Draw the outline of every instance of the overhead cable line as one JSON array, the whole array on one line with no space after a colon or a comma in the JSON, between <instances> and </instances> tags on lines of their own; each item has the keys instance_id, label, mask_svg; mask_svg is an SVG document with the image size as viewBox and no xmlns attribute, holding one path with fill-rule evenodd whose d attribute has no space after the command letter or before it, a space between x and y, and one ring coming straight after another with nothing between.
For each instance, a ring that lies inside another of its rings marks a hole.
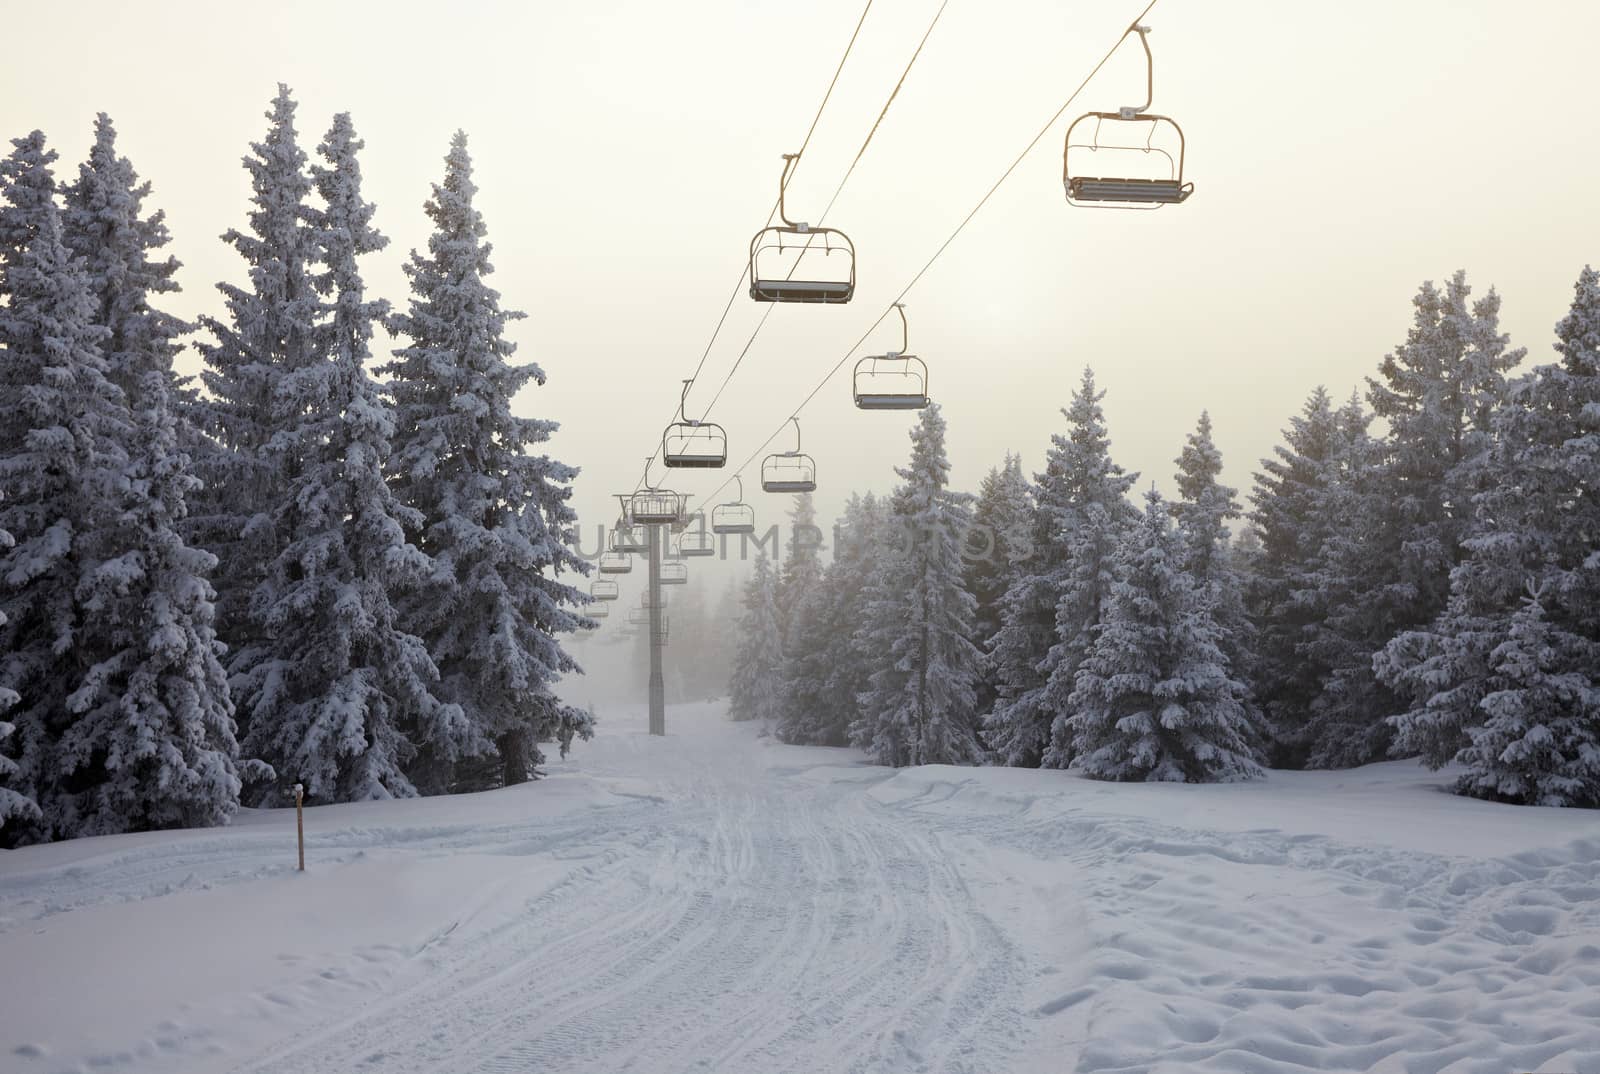
<instances>
[{"instance_id":1,"label":"overhead cable line","mask_svg":"<svg viewBox=\"0 0 1600 1074\"><path fill-rule=\"evenodd\" d=\"M739 476L806 407L923 277L1009 177L1067 111L1082 92L1110 59L1127 35L1125 30L1048 120L1030 140L1022 150L899 293L783 421L732 474ZM711 502L734 478L728 477L701 501ZM1155 6L1158 0L1150 0L1132 23L1137 26Z\"/></svg>"}]
</instances>

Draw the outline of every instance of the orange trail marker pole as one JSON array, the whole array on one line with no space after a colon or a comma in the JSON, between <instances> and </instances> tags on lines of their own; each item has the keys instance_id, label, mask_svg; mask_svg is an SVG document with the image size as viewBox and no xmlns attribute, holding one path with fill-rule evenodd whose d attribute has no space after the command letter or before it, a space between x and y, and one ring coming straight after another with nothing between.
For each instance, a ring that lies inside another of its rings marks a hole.
<instances>
[{"instance_id":1,"label":"orange trail marker pole","mask_svg":"<svg viewBox=\"0 0 1600 1074\"><path fill-rule=\"evenodd\" d=\"M294 788L296 809L298 854L298 871L305 871L304 838L303 809L303 785L297 783Z\"/></svg>"}]
</instances>

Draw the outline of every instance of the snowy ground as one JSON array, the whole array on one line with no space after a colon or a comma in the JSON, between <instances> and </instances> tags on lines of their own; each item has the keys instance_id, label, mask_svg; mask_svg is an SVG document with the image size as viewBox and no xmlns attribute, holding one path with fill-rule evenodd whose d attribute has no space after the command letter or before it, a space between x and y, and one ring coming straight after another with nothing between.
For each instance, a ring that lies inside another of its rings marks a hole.
<instances>
[{"instance_id":1,"label":"snowy ground","mask_svg":"<svg viewBox=\"0 0 1600 1074\"><path fill-rule=\"evenodd\" d=\"M245 813L232 829L94 839L0 854L0 1072L23 1074L111 1070L323 1074L619 1072L1206 1071L1600 1072L1600 816L1476 803L1439 793L1443 778L1404 764L1322 774L1275 773L1268 782L1237 787L1105 786L1057 773L933 768L896 773L863 765L852 752L782 747L704 707L669 710L670 737L652 741L628 713L602 712L602 734L540 784L486 795L308 810L308 873L293 873L293 813Z\"/></svg>"}]
</instances>

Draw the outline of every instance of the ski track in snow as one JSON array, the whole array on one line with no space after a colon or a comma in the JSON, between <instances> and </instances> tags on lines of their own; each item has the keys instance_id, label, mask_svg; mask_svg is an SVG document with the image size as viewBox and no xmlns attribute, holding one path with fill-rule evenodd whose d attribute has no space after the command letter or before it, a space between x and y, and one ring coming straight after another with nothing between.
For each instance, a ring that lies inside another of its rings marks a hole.
<instances>
[{"instance_id":1,"label":"ski track in snow","mask_svg":"<svg viewBox=\"0 0 1600 1074\"><path fill-rule=\"evenodd\" d=\"M937 768L891 772L858 764L854 753L781 747L700 707L668 714L674 735L652 741L620 718L541 786L416 808L445 822L404 825L375 805L312 811L307 853L316 876L484 870L433 910L340 947L337 934L277 956L285 976L268 987L171 1000L173 1016L111 1049L8 1020L0 991L0 1071L39 1074L110 1070L324 1074L792 1072L1207 1071L1279 1074L1309 1070L1449 1074L1600 1070L1600 833L1505 856L1440 855L1273 829L1210 831L1185 818L1118 815L1116 800L1050 773L1012 774ZM0 856L0 960L11 938L42 927L70 939L70 914L148 913L174 896L215 901L294 878L286 874L276 818L256 816L232 830L135 836ZM544 802L584 780L594 784L553 814L496 805ZM96 1021L93 1009L69 1012L63 1026Z\"/></svg>"}]
</instances>

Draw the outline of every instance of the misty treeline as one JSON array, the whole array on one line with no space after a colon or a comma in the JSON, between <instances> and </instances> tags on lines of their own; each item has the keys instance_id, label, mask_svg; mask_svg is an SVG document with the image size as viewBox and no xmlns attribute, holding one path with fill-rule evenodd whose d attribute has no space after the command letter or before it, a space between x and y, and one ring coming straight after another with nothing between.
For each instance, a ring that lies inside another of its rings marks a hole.
<instances>
[{"instance_id":1,"label":"misty treeline","mask_svg":"<svg viewBox=\"0 0 1600 1074\"><path fill-rule=\"evenodd\" d=\"M1247 500L1221 482L1222 462L1205 413L1176 456L1177 499L1170 502L1115 464L1093 374L1086 370L1039 472L1027 478L1016 456L989 472L976 496L949 488L944 418L931 406L911 433L912 455L892 496L852 496L836 531L831 562L792 540L780 572L760 561L744 589L740 639L730 686L734 718L767 720L786 742L860 746L881 764L953 763L1069 768L1106 780L1230 781L1260 776L1263 767L1344 768L1397 757L1462 766L1458 792L1516 803L1600 807L1600 275L1586 267L1577 281L1570 311L1556 326L1557 361L1512 375L1526 354L1499 331L1496 293L1473 300L1463 273L1419 289L1408 336L1346 400L1314 389L1256 473ZM812 521L807 500L794 513L797 530Z\"/></svg>"},{"instance_id":2,"label":"misty treeline","mask_svg":"<svg viewBox=\"0 0 1600 1074\"><path fill-rule=\"evenodd\" d=\"M253 190L246 227L223 236L245 262L246 284L219 283L224 312L191 326L160 309L176 285L163 216L142 206L151 189L117 151L112 121L100 115L87 161L60 180L41 132L16 139L0 167L0 795L0 847L71 836L224 822L241 803L283 804L299 783L310 801L346 801L480 788L528 779L542 759L538 744L589 736L591 717L554 695L556 679L575 668L558 637L589 622L573 609L587 598L559 577L589 570L576 555L570 467L536 452L555 424L512 415L511 396L545 376L535 363L516 364L495 289L464 136L456 135L425 210L435 230L405 264L411 293L402 311L367 293L358 263L387 244L362 193L359 139L347 114L337 115L312 156L299 145L290 91L280 86L265 135L243 159ZM199 386L175 376L172 360L190 338L205 363ZM379 325L402 344L379 366L369 348Z\"/></svg>"}]
</instances>

